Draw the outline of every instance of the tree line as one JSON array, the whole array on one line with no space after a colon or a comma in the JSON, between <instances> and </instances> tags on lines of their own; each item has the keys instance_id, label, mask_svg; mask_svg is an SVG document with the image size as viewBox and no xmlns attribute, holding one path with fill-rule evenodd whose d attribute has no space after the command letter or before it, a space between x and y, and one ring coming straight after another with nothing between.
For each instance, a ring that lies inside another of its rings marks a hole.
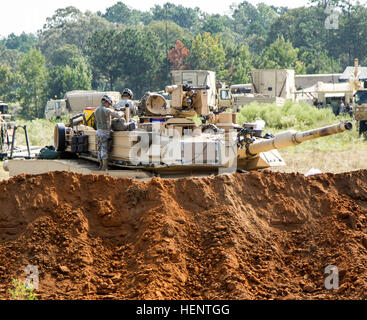
<instances>
[{"instance_id":1,"label":"tree line","mask_svg":"<svg viewBox=\"0 0 367 320\"><path fill-rule=\"evenodd\" d=\"M200 69L216 71L218 80L231 84L251 82L250 71L254 68L294 68L297 74L342 72L347 65L353 65L354 58L358 58L362 65L367 62L367 9L357 1L347 0L310 0L310 6L292 9L261 4L253 5L246 1L229 7L230 14L208 14L198 9L167 3L162 6L156 5L148 11L133 10L120 1L103 12L82 12L74 7L59 8L52 17L47 18L42 29L35 34L10 35L0 40L0 100L22 104L22 115L30 118L42 116L46 101L52 98L62 98L68 90L121 90L125 87L130 87L138 99L147 91L161 90L170 82L169 71L176 69ZM325 22L330 15L330 4L337 9L337 22L332 29L326 27Z\"/></svg>"}]
</instances>

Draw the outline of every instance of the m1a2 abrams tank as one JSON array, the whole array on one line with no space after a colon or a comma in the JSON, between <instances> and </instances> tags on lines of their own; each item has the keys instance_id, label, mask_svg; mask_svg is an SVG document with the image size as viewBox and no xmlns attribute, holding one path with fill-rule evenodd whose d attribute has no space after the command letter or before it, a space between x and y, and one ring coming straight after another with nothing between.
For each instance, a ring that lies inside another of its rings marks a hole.
<instances>
[{"instance_id":1,"label":"m1a2 abrams tank","mask_svg":"<svg viewBox=\"0 0 367 320\"><path fill-rule=\"evenodd\" d=\"M208 102L207 87L194 87L187 85L173 85L165 88L170 100L157 93L147 93L139 103L137 115L138 121L137 129L130 131L113 131L111 148L109 154L109 170L101 173L122 177L148 178L154 175L164 177L201 176L243 170L247 171L267 168L271 166L281 166L285 164L277 150L289 146L296 145L305 141L350 130L353 125L348 121L325 127L304 132L288 131L273 136L268 134L264 135L258 124L246 123L240 126L236 123L237 113L223 112ZM62 155L62 160L43 160L29 161L30 170L26 171L24 162L21 171L15 162L9 162L10 175L14 172L38 173L66 170L83 173L97 173L97 156L96 129L86 125L92 122L81 114L72 118L69 124L56 124L54 134L55 147ZM134 115L129 114L129 108L126 108L128 118Z\"/></svg>"},{"instance_id":2,"label":"m1a2 abrams tank","mask_svg":"<svg viewBox=\"0 0 367 320\"><path fill-rule=\"evenodd\" d=\"M275 136L262 134L262 130L257 128L256 124L244 124L240 126L236 124L237 114L224 112L208 104L207 93L208 87L192 87L188 85L173 85L166 87L166 91L173 99L168 100L159 94L147 93L141 101L139 107L139 118L137 130L131 131L114 131L112 135L112 147L109 156L110 171L121 169L138 170L158 175L203 174L217 173L236 170L254 170L285 164L277 150L313 139L350 130L353 125L349 122L343 122L330 126L304 132L288 131L280 133ZM86 121L81 118L68 125L57 124L55 128L55 145L58 151L89 160L97 160L96 130L85 125Z\"/></svg>"}]
</instances>

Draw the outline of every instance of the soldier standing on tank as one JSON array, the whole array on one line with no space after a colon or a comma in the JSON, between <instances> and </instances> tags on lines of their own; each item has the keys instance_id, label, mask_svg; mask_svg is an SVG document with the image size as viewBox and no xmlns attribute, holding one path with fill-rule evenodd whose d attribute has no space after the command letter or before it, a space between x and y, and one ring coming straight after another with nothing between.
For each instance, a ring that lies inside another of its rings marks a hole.
<instances>
[{"instance_id":1,"label":"soldier standing on tank","mask_svg":"<svg viewBox=\"0 0 367 320\"><path fill-rule=\"evenodd\" d=\"M121 100L114 106L115 110L119 111L122 110L122 111L125 110L126 107L129 107L130 111L130 114L136 114L135 107L132 100L133 98L133 93L129 88L125 88L122 92L121 97L122 95L122 100Z\"/></svg>"},{"instance_id":2,"label":"soldier standing on tank","mask_svg":"<svg viewBox=\"0 0 367 320\"><path fill-rule=\"evenodd\" d=\"M121 118L124 116L123 112L114 111L110 108L112 105L112 99L108 95L104 95L101 100L102 105L96 109L95 114L95 121L97 129L96 136L97 140L98 152L98 159L100 162L99 170L105 171L108 170L108 145L111 138L111 124L112 118Z\"/></svg>"}]
</instances>

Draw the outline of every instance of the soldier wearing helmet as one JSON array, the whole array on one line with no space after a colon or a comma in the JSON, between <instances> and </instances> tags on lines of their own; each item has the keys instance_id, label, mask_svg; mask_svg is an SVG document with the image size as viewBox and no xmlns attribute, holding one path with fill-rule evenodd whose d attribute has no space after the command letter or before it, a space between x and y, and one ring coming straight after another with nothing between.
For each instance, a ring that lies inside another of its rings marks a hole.
<instances>
[{"instance_id":1,"label":"soldier wearing helmet","mask_svg":"<svg viewBox=\"0 0 367 320\"><path fill-rule=\"evenodd\" d=\"M111 126L112 118L120 118L124 116L123 112L114 111L114 110L110 108L112 106L113 102L110 96L104 95L101 100L102 105L96 109L95 114L95 121L97 130L96 134L98 150L98 160L100 161L100 165L99 169L104 171L108 169L108 145L112 138L111 135Z\"/></svg>"},{"instance_id":2,"label":"soldier wearing helmet","mask_svg":"<svg viewBox=\"0 0 367 320\"><path fill-rule=\"evenodd\" d=\"M122 111L123 111L128 107L130 110L130 115L134 116L135 115L136 115L137 110L132 100L134 95L133 96L133 92L128 88L126 88L121 92L122 99L114 106L115 110Z\"/></svg>"}]
</instances>

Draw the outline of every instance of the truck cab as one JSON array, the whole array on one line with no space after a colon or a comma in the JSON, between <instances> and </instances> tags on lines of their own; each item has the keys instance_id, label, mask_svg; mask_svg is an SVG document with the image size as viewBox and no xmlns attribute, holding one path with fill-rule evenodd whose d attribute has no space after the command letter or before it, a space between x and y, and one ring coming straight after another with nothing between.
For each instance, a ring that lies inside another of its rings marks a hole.
<instances>
[{"instance_id":1,"label":"truck cab","mask_svg":"<svg viewBox=\"0 0 367 320\"><path fill-rule=\"evenodd\" d=\"M233 106L233 102L231 90L230 88L218 88L218 97L217 95L218 107L220 108L224 108L224 107L228 108L232 108Z\"/></svg>"},{"instance_id":2,"label":"truck cab","mask_svg":"<svg viewBox=\"0 0 367 320\"><path fill-rule=\"evenodd\" d=\"M66 100L64 99L56 100L52 100L52 99L48 101L45 108L45 118L48 120L55 118L59 119L62 115L66 114Z\"/></svg>"}]
</instances>

